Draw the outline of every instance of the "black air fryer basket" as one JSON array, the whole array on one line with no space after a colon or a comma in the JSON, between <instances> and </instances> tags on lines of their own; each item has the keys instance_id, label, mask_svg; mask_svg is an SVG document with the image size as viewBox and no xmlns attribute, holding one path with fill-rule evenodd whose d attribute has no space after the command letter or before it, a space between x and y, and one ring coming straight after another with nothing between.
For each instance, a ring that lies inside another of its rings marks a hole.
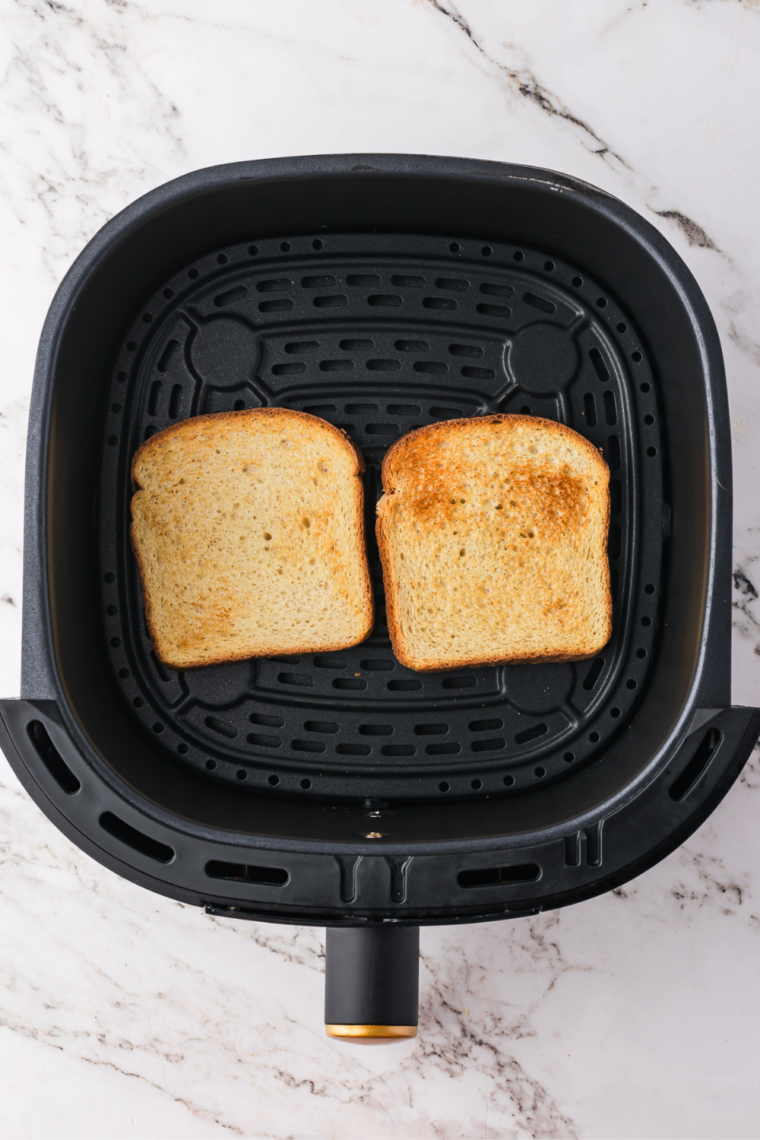
<instances>
[{"instance_id":1,"label":"black air fryer basket","mask_svg":"<svg viewBox=\"0 0 760 1140\"><path fill-rule=\"evenodd\" d=\"M416 954L419 925L511 918L580 901L631 879L672 851L705 819L736 779L760 732L759 710L730 706L731 465L728 410L720 344L707 305L688 269L661 235L631 209L592 186L546 170L461 160L404 156L344 156L245 163L201 170L147 194L103 228L79 257L55 297L41 338L31 414L27 466L22 699L0 703L0 741L19 778L48 817L83 850L128 879L217 915L328 926L327 1022L337 1036L410 1036L416 1023ZM128 539L131 457L144 438L185 416L264 405L304 409L345 429L366 456L367 525L378 618L369 641L340 653L256 660L175 673L157 662L147 636L139 580ZM402 667L390 649L373 529L383 453L401 434L434 421L496 412L534 414L567 423L601 449L611 469L610 559L614 605L613 639L595 661L481 668L422 675Z\"/></svg>"}]
</instances>

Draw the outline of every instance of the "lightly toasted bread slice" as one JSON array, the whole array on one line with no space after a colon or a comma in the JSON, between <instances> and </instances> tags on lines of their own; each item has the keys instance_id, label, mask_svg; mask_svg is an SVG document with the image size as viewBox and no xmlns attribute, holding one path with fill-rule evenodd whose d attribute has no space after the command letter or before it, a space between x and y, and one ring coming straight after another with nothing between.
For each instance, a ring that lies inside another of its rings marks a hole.
<instances>
[{"instance_id":1,"label":"lightly toasted bread slice","mask_svg":"<svg viewBox=\"0 0 760 1140\"><path fill-rule=\"evenodd\" d=\"M394 652L404 665L423 672L494 663L578 661L596 655L611 637L611 599L606 545L609 519L609 468L596 448L571 428L545 419L521 415L493 415L444 422L412 431L387 450L382 471L384 494L378 504L377 537L383 569L389 629Z\"/></svg>"},{"instance_id":2,"label":"lightly toasted bread slice","mask_svg":"<svg viewBox=\"0 0 760 1140\"><path fill-rule=\"evenodd\" d=\"M280 407L204 415L174 425L148 439L134 455L131 540L140 570L148 628L156 654L165 665L181 669L262 656L336 650L361 642L373 628L373 601L367 560L363 517L362 456L343 432L318 417Z\"/></svg>"}]
</instances>

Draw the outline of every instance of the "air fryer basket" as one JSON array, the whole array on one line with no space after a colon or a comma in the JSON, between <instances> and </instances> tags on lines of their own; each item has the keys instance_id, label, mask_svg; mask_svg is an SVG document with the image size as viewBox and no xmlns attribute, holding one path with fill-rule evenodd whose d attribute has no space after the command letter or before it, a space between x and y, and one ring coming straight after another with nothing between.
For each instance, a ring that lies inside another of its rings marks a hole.
<instances>
[{"instance_id":1,"label":"air fryer basket","mask_svg":"<svg viewBox=\"0 0 760 1140\"><path fill-rule=\"evenodd\" d=\"M625 881L667 854L706 817L739 773L760 731L757 710L730 707L731 470L725 383L717 334L697 284L666 241L632 210L592 187L547 171L451 159L365 156L282 160L206 169L159 188L124 211L93 239L66 278L51 306L38 357L28 450L22 699L1 704L3 748L30 792L54 822L89 853L131 880L222 915L366 928L349 953L327 946L345 984L327 983L335 1021L411 1024L415 995L387 965L407 968L414 945L387 932L426 923L504 918L577 901ZM305 409L345 428L366 456L367 527L378 615L370 640L341 653L254 661L177 673L158 664L147 638L139 582L128 540L130 458L141 441L179 418L264 404ZM612 470L610 554L614 604L614 637L596 660L572 665L509 666L420 675L403 668L390 651L373 525L383 453L400 434L438 419L515 410L566 422L601 448ZM362 1002L370 976L360 971L347 999L346 961L384 961L385 1005Z\"/></svg>"}]
</instances>

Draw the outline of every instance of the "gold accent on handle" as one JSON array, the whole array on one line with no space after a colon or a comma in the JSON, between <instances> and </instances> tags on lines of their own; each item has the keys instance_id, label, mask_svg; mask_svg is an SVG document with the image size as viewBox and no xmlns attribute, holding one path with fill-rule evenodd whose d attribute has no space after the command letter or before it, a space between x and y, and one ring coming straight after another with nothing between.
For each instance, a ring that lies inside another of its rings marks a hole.
<instances>
[{"instance_id":1,"label":"gold accent on handle","mask_svg":"<svg viewBox=\"0 0 760 1140\"><path fill-rule=\"evenodd\" d=\"M328 1024L324 1027L328 1036L358 1044L376 1044L387 1043L411 1039L417 1037L417 1026L398 1026L355 1024L351 1025Z\"/></svg>"}]
</instances>

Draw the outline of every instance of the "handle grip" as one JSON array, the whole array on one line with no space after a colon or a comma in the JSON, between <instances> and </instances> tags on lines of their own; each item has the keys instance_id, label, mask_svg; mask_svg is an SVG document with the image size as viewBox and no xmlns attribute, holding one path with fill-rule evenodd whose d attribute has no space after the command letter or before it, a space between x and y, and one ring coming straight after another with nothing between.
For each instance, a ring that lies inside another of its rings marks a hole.
<instances>
[{"instance_id":1,"label":"handle grip","mask_svg":"<svg viewBox=\"0 0 760 1140\"><path fill-rule=\"evenodd\" d=\"M419 927L379 926L328 928L326 942L325 1029L329 1036L354 1043L377 1044L406 1040L417 1036L419 980Z\"/></svg>"}]
</instances>

